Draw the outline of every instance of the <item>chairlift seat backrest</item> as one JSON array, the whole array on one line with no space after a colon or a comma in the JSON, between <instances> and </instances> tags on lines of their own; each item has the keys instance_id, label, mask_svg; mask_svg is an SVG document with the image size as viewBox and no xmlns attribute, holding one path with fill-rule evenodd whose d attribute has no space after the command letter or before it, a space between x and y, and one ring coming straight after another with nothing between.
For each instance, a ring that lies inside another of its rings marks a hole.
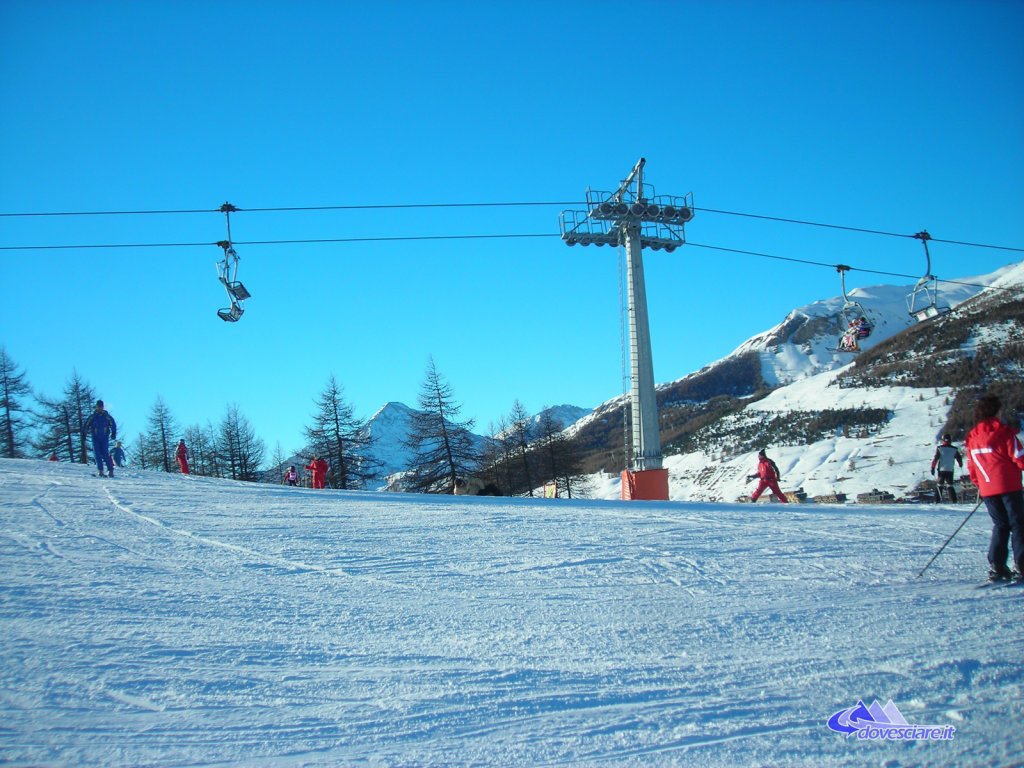
<instances>
[{"instance_id":1,"label":"chairlift seat backrest","mask_svg":"<svg viewBox=\"0 0 1024 768\"><path fill-rule=\"evenodd\" d=\"M218 310L217 315L223 320L227 322L237 322L243 314L244 311L242 307L233 303L231 307Z\"/></svg>"},{"instance_id":2,"label":"chairlift seat backrest","mask_svg":"<svg viewBox=\"0 0 1024 768\"><path fill-rule=\"evenodd\" d=\"M239 301L243 301L251 297L251 295L241 282L237 281L227 282L225 284L228 291Z\"/></svg>"},{"instance_id":3,"label":"chairlift seat backrest","mask_svg":"<svg viewBox=\"0 0 1024 768\"><path fill-rule=\"evenodd\" d=\"M912 315L918 322L922 322L932 318L944 315L951 312L951 308L947 306L935 305L930 305L912 313Z\"/></svg>"}]
</instances>

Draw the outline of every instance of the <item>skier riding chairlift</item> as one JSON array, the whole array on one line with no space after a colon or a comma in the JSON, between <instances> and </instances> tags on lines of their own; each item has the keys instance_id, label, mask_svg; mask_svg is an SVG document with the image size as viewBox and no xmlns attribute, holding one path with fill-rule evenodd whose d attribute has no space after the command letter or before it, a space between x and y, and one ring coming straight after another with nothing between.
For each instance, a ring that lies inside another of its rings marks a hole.
<instances>
[{"instance_id":1,"label":"skier riding chairlift","mask_svg":"<svg viewBox=\"0 0 1024 768\"><path fill-rule=\"evenodd\" d=\"M856 353L860 351L859 340L869 337L874 328L873 324L868 320L867 313L863 306L848 297L845 286L845 273L851 267L840 264L835 266L841 277L841 285L844 302L840 313L847 326L839 341L837 351Z\"/></svg>"}]
</instances>

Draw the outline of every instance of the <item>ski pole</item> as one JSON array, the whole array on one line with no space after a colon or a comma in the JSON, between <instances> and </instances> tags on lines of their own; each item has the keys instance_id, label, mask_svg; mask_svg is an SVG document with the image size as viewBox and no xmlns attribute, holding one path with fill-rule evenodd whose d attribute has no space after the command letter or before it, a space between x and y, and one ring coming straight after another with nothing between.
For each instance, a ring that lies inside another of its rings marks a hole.
<instances>
[{"instance_id":1,"label":"ski pole","mask_svg":"<svg viewBox=\"0 0 1024 768\"><path fill-rule=\"evenodd\" d=\"M919 579L927 569L935 560L963 527L967 522L980 507L983 500L979 495L978 503L945 542L942 546L922 569L917 576Z\"/></svg>"}]
</instances>

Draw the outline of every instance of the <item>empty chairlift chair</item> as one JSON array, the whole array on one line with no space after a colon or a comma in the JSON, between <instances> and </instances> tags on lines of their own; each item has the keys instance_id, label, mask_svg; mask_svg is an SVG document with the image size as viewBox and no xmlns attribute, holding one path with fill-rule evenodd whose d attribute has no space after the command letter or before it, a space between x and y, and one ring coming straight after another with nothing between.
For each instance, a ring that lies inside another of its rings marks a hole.
<instances>
[{"instance_id":1,"label":"empty chairlift chair","mask_svg":"<svg viewBox=\"0 0 1024 768\"><path fill-rule=\"evenodd\" d=\"M931 274L930 263L930 255L927 243L931 238L927 231L921 231L913 236L923 242L926 258L926 270L924 276L922 276L906 299L909 314L919 323L935 317L949 313L951 310L949 306L940 304L938 298L938 278Z\"/></svg>"},{"instance_id":2,"label":"empty chairlift chair","mask_svg":"<svg viewBox=\"0 0 1024 768\"><path fill-rule=\"evenodd\" d=\"M229 307L219 309L217 313L220 318L227 322L237 322L245 312L241 303L252 296L241 282L237 280L237 275L239 259L236 252L229 241L223 241L217 244L224 249L224 257L218 264L218 274L220 282L224 285L230 303Z\"/></svg>"}]
</instances>

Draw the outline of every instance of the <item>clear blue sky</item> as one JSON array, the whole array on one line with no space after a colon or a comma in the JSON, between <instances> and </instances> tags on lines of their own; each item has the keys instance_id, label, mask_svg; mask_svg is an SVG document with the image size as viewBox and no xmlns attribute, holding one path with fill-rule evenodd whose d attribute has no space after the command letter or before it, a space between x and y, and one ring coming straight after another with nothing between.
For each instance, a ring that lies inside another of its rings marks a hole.
<instances>
[{"instance_id":1,"label":"clear blue sky","mask_svg":"<svg viewBox=\"0 0 1024 768\"><path fill-rule=\"evenodd\" d=\"M661 193L694 193L696 207L779 216L908 234L927 228L937 238L1024 247L1024 2L438 2L66 2L6 0L0 4L0 212L128 211L316 206L582 201L586 188L613 189L643 155L647 179ZM298 448L317 395L333 372L362 417L393 399L414 405L431 354L479 431L508 411L517 397L531 411L563 402L592 407L622 391L617 250L566 246L555 237L239 246L242 279L253 295L239 324L225 324L214 313L227 303L215 271L216 246L0 251L0 340L40 392L56 395L74 368L95 387L133 440L159 394L182 425L220 422L229 403L237 403L269 447ZM730 352L748 337L780 321L791 308L839 293L837 275L824 268L691 247L645 254L656 381L672 381ZM234 241L557 232L560 206L237 214L231 218ZM916 241L698 212L686 234L697 243L914 275L924 272L923 250ZM0 245L213 243L226 235L221 213L0 218ZM933 272L949 279L984 273L1021 258L1021 253L933 244ZM899 280L851 272L847 287Z\"/></svg>"}]
</instances>

